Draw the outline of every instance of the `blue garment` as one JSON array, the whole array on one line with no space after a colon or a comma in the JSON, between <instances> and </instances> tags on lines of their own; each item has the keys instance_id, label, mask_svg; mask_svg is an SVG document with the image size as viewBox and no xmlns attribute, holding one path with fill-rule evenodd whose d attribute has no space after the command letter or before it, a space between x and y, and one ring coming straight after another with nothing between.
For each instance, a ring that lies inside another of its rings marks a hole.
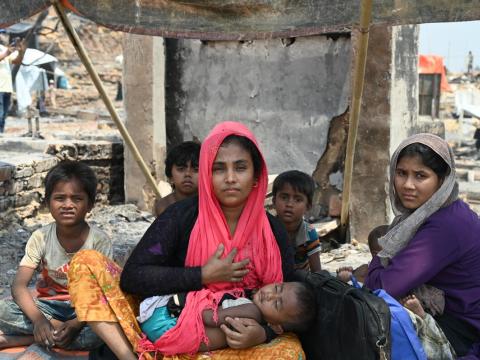
<instances>
[{"instance_id":1,"label":"blue garment","mask_svg":"<svg viewBox=\"0 0 480 360\"><path fill-rule=\"evenodd\" d=\"M5 119L6 119L10 104L11 97L11 93L7 92L0 92L0 133L4 132L5 123Z\"/></svg>"},{"instance_id":2,"label":"blue garment","mask_svg":"<svg viewBox=\"0 0 480 360\"><path fill-rule=\"evenodd\" d=\"M144 322L140 324L142 331L153 344L157 340L165 333L176 325L177 321L177 317L172 317L169 313L166 306L162 306L155 309L152 315Z\"/></svg>"},{"instance_id":3,"label":"blue garment","mask_svg":"<svg viewBox=\"0 0 480 360\"><path fill-rule=\"evenodd\" d=\"M392 344L391 349L391 360L428 360L421 342L417 335L416 330L409 315L405 310L403 306L386 292L381 289L379 289L372 292L377 296L383 299L389 307L391 318L391 330L390 332ZM353 287L360 288L361 286L357 279L352 275L351 279Z\"/></svg>"},{"instance_id":4,"label":"blue garment","mask_svg":"<svg viewBox=\"0 0 480 360\"><path fill-rule=\"evenodd\" d=\"M374 291L374 294L383 299L389 307L391 315L391 339L392 343L391 360L427 360L427 357L423 349L422 345L409 315L400 303L383 290L379 289Z\"/></svg>"}]
</instances>

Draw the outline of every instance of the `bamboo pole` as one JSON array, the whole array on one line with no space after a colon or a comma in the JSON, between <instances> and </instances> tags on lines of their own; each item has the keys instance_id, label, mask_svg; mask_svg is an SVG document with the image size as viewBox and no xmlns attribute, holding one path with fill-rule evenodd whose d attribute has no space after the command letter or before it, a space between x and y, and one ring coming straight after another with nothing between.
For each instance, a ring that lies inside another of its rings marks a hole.
<instances>
[{"instance_id":1,"label":"bamboo pole","mask_svg":"<svg viewBox=\"0 0 480 360\"><path fill-rule=\"evenodd\" d=\"M58 16L64 27L69 38L92 80L107 108L113 120L127 145L148 182L154 191L157 198L162 198L155 180L151 174L149 169L125 126L120 119L120 118L110 99L106 93L106 91L79 37L65 13L63 7L58 0L50 0L55 9Z\"/></svg>"},{"instance_id":2,"label":"bamboo pole","mask_svg":"<svg viewBox=\"0 0 480 360\"><path fill-rule=\"evenodd\" d=\"M368 49L369 31L371 19L372 5L372 0L363 0L361 6L360 22L358 46L358 51L355 64L353 86L349 120L349 126L346 152L342 201L341 216L340 225L341 235L345 240L349 218L350 199L352 183L353 165L358 127L363 92L367 53Z\"/></svg>"}]
</instances>

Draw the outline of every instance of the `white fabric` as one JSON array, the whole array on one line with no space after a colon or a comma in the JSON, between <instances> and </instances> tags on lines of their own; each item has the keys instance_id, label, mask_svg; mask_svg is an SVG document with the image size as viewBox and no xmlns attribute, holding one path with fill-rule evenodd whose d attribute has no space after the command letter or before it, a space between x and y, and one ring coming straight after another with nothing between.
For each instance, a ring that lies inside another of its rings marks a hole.
<instances>
[{"instance_id":1,"label":"white fabric","mask_svg":"<svg viewBox=\"0 0 480 360\"><path fill-rule=\"evenodd\" d=\"M155 310L160 307L166 306L169 300L173 295L164 295L162 296L155 296L144 299L140 304L139 315L136 319L141 323L142 323L149 319L153 314Z\"/></svg>"},{"instance_id":2,"label":"white fabric","mask_svg":"<svg viewBox=\"0 0 480 360\"><path fill-rule=\"evenodd\" d=\"M250 304L253 303L250 299L243 297L239 297L241 298L233 299L227 299L223 301L221 305L223 309L225 309L229 308L246 304Z\"/></svg>"},{"instance_id":3,"label":"white fabric","mask_svg":"<svg viewBox=\"0 0 480 360\"><path fill-rule=\"evenodd\" d=\"M22 63L26 65L40 65L52 62L56 62L59 60L53 56L36 49L30 48L29 48L25 51Z\"/></svg>"},{"instance_id":4,"label":"white fabric","mask_svg":"<svg viewBox=\"0 0 480 360\"><path fill-rule=\"evenodd\" d=\"M31 91L46 91L48 88L48 82L45 70L34 66L25 66L21 65L16 77L15 86L17 95L18 109L19 111L23 111L32 104Z\"/></svg>"},{"instance_id":5,"label":"white fabric","mask_svg":"<svg viewBox=\"0 0 480 360\"><path fill-rule=\"evenodd\" d=\"M11 69L10 65L13 59L15 59L19 52L16 51L0 61L0 92L4 92L11 93L13 92L12 79ZM8 49L4 46L0 45L0 54L3 54Z\"/></svg>"}]
</instances>

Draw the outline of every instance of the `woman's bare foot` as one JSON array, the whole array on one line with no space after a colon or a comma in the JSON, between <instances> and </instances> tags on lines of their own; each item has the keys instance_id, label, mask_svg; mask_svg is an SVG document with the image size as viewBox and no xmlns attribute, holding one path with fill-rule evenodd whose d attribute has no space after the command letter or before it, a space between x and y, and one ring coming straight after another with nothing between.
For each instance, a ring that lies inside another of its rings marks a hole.
<instances>
[{"instance_id":1,"label":"woman's bare foot","mask_svg":"<svg viewBox=\"0 0 480 360\"><path fill-rule=\"evenodd\" d=\"M401 300L402 305L423 319L425 316L425 312L420 302L415 296L416 295L409 295Z\"/></svg>"}]
</instances>

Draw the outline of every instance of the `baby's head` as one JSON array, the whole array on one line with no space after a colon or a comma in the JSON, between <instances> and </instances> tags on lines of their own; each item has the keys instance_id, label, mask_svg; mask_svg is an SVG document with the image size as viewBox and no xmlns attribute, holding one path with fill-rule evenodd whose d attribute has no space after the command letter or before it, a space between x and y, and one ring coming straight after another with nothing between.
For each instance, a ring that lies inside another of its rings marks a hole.
<instances>
[{"instance_id":1,"label":"baby's head","mask_svg":"<svg viewBox=\"0 0 480 360\"><path fill-rule=\"evenodd\" d=\"M265 285L256 292L253 298L253 302L259 309L264 319L276 333L280 334L284 332L303 332L307 330L315 319L316 307L315 295L311 289L301 282L286 282Z\"/></svg>"},{"instance_id":2,"label":"baby's head","mask_svg":"<svg viewBox=\"0 0 480 360\"><path fill-rule=\"evenodd\" d=\"M283 172L274 180L272 191L273 199L272 199L277 215L284 224L294 224L298 223L302 220L305 213L311 208L315 186L313 179L308 174L295 170Z\"/></svg>"},{"instance_id":3,"label":"baby's head","mask_svg":"<svg viewBox=\"0 0 480 360\"><path fill-rule=\"evenodd\" d=\"M198 187L198 169L200 148L200 144L192 141L186 141L174 147L168 152L165 164L165 173L175 191L187 197L196 194Z\"/></svg>"},{"instance_id":4,"label":"baby's head","mask_svg":"<svg viewBox=\"0 0 480 360\"><path fill-rule=\"evenodd\" d=\"M389 226L387 225L380 225L375 228L369 233L368 238L368 243L369 247L372 257L376 256L382 249L378 241L380 237L384 236L388 231Z\"/></svg>"}]
</instances>

